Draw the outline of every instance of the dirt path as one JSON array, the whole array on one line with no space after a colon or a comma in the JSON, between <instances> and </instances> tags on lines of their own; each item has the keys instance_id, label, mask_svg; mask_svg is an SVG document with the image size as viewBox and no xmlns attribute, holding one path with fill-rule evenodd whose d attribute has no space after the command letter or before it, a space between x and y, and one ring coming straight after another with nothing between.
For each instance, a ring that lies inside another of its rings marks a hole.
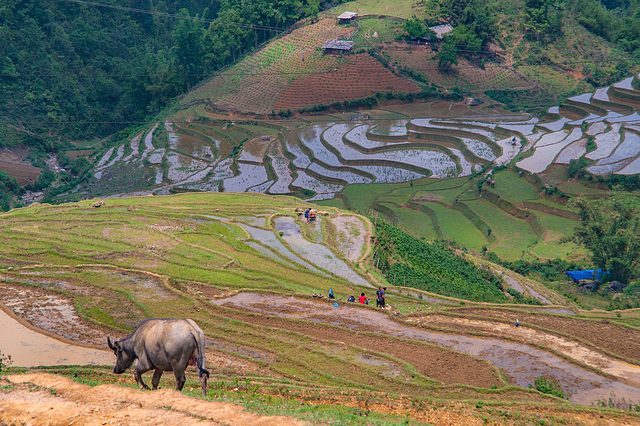
<instances>
[{"instance_id":1,"label":"dirt path","mask_svg":"<svg viewBox=\"0 0 640 426\"><path fill-rule=\"evenodd\" d=\"M246 411L241 407L231 403L206 401L186 396L174 390L164 389L150 392L114 385L101 385L94 387L74 382L67 378L54 375L40 373L8 376L0 380L0 386L14 387L11 393L0 393L0 424L30 424L34 425L47 424L98 424L102 425L117 424L151 424L177 425L218 423L233 425L300 425L304 422L282 416L260 416ZM45 389L33 390L33 384Z\"/></svg>"}]
</instances>

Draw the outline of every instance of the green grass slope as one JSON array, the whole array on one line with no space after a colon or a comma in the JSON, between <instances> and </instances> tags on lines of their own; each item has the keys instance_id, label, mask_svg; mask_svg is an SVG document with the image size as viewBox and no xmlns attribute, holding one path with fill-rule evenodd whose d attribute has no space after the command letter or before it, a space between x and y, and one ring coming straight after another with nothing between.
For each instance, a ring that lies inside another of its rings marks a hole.
<instances>
[{"instance_id":1,"label":"green grass slope","mask_svg":"<svg viewBox=\"0 0 640 426\"><path fill-rule=\"evenodd\" d=\"M277 310L277 301L295 295L300 301L316 303L333 310L333 305L310 297L312 293L332 287L342 305L345 295L366 291L371 296L371 289L353 285L334 275L320 275L274 254L259 250L244 225L273 233L273 217L297 217L297 211L309 205L294 198L249 194L221 193L109 199L100 207L93 207L91 201L61 205L34 205L0 215L0 237L4 241L0 259L0 286L37 297L51 297L68 302L88 329L99 327L102 333L122 337L147 317L191 317L206 332L214 359L230 359L232 363L212 366L210 399L237 402L258 413L289 415L313 423L397 424L422 421L435 422L443 414L463 424L484 420L501 421L505 415L532 424L543 418L547 422L571 422L576 418L636 419L616 411L574 406L529 390L509 385L502 374L486 362L446 348L387 335L372 325L364 329L259 313L238 306L220 305L211 302L240 292L267 294ZM396 251L386 258L398 270L400 255L414 267L426 261L413 253L401 253L402 241L457 268L436 275L441 282L451 279L465 291L477 283L476 294L460 292L455 295L480 300L503 301L494 277L479 274L476 267L441 248L407 240L408 236L378 220L380 239L391 234ZM390 287L389 299L400 314L461 305L465 302L419 291L420 297ZM65 366L39 369L91 384L114 383L135 386L131 375L115 376L106 368ZM327 246L338 246L344 234L330 227L329 220L345 213L329 206L320 218L321 232L300 223L303 233ZM191 372L185 393L197 396L196 376ZM369 264L369 279L385 283L383 277ZM166 374L160 387L172 387L172 378ZM10 373L26 372L20 368L9 368ZM13 392L13 385L7 385L2 392ZM466 302L469 307L490 305ZM361 306L364 314L374 307Z\"/></svg>"}]
</instances>

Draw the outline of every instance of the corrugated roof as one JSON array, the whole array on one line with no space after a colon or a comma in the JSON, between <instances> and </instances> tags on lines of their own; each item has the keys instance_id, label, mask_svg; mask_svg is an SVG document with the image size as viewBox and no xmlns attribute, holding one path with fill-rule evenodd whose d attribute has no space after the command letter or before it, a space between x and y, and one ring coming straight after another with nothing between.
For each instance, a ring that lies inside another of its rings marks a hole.
<instances>
[{"instance_id":1,"label":"corrugated roof","mask_svg":"<svg viewBox=\"0 0 640 426\"><path fill-rule=\"evenodd\" d=\"M442 39L444 34L448 34L447 33L452 31L453 27L449 24L445 24L441 25L428 28L432 30L436 33L436 37Z\"/></svg>"},{"instance_id":2,"label":"corrugated roof","mask_svg":"<svg viewBox=\"0 0 640 426\"><path fill-rule=\"evenodd\" d=\"M353 46L355 44L353 41L341 40L327 40L322 46L323 49L330 49L345 50L350 50Z\"/></svg>"},{"instance_id":3,"label":"corrugated roof","mask_svg":"<svg viewBox=\"0 0 640 426\"><path fill-rule=\"evenodd\" d=\"M339 14L338 19L352 19L353 17L357 17L358 14L354 12L346 11L340 15Z\"/></svg>"}]
</instances>

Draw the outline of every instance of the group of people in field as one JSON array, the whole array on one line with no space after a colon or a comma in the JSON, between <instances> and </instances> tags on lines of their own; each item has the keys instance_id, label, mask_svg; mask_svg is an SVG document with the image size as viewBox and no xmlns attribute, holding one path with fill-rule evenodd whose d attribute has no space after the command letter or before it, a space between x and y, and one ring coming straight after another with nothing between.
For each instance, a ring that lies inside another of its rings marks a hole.
<instances>
[{"instance_id":1,"label":"group of people in field","mask_svg":"<svg viewBox=\"0 0 640 426\"><path fill-rule=\"evenodd\" d=\"M304 215L307 224L308 223L316 220L316 213L310 208L309 208L305 211Z\"/></svg>"},{"instance_id":2,"label":"group of people in field","mask_svg":"<svg viewBox=\"0 0 640 426\"><path fill-rule=\"evenodd\" d=\"M385 310L386 305L386 301L385 297L386 291L386 287L380 287L376 292L376 307L380 307ZM366 297L364 292L362 292L358 299L359 303L368 305L370 300ZM347 300L347 301L352 303L356 301L355 295L350 295ZM331 288L329 290L329 300L336 299Z\"/></svg>"}]
</instances>

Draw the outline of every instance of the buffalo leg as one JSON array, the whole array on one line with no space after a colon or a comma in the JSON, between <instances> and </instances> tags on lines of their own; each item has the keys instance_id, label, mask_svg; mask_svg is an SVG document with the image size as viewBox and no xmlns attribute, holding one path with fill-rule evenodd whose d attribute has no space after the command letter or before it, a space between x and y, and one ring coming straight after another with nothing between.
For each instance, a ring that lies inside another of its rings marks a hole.
<instances>
[{"instance_id":1,"label":"buffalo leg","mask_svg":"<svg viewBox=\"0 0 640 426\"><path fill-rule=\"evenodd\" d=\"M160 381L163 371L157 368L156 367L152 380L152 388L153 390L157 390L158 385Z\"/></svg>"},{"instance_id":2,"label":"buffalo leg","mask_svg":"<svg viewBox=\"0 0 640 426\"><path fill-rule=\"evenodd\" d=\"M182 391L184 385L186 381L185 372L185 368L180 368L182 369L174 369L174 373L176 380L176 390L181 391Z\"/></svg>"},{"instance_id":3,"label":"buffalo leg","mask_svg":"<svg viewBox=\"0 0 640 426\"><path fill-rule=\"evenodd\" d=\"M134 372L134 376L138 385L145 389L150 389L144 382L142 379L142 374L149 370L139 370L137 367Z\"/></svg>"},{"instance_id":4,"label":"buffalo leg","mask_svg":"<svg viewBox=\"0 0 640 426\"><path fill-rule=\"evenodd\" d=\"M200 382L202 389L202 395L203 397L207 395L207 377L205 374L201 374L200 377Z\"/></svg>"}]
</instances>

